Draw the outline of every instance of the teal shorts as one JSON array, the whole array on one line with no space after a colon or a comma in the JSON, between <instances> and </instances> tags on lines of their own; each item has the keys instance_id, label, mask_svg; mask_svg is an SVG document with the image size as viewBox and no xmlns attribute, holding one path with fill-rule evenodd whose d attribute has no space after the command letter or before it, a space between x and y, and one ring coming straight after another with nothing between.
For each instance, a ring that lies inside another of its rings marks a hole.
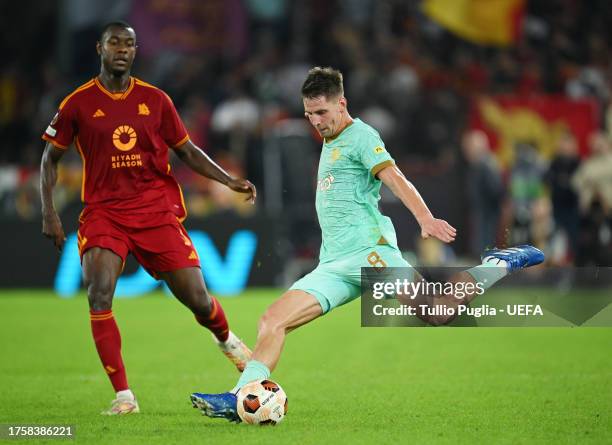
<instances>
[{"instance_id":1,"label":"teal shorts","mask_svg":"<svg viewBox=\"0 0 612 445\"><path fill-rule=\"evenodd\" d=\"M313 271L294 283L289 290L302 290L314 296L320 304L324 314L335 308L350 302L357 298L361 295L361 267L396 267L413 268L403 257L399 250L389 245L376 245L376 246L349 256L343 259L319 264Z\"/></svg>"}]
</instances>

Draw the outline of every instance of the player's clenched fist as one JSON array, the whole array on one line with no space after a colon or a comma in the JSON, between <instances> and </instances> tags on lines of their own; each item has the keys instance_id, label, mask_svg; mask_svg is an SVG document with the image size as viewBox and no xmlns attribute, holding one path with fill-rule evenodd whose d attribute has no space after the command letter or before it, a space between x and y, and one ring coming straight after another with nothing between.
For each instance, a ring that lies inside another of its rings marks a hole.
<instances>
[{"instance_id":1,"label":"player's clenched fist","mask_svg":"<svg viewBox=\"0 0 612 445\"><path fill-rule=\"evenodd\" d=\"M66 239L62 224L56 212L48 214L43 215L43 225L42 232L44 236L52 240L53 240L54 244L59 251L61 251L63 247L64 243Z\"/></svg>"}]
</instances>

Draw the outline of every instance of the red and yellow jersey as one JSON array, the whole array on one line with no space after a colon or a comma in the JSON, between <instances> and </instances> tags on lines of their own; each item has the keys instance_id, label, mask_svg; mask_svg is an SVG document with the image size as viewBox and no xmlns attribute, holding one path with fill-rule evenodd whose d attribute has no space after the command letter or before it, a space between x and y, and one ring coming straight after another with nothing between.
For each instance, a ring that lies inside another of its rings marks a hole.
<instances>
[{"instance_id":1,"label":"red and yellow jersey","mask_svg":"<svg viewBox=\"0 0 612 445\"><path fill-rule=\"evenodd\" d=\"M81 198L87 208L101 207L128 213L149 213L171 210L181 221L187 215L180 188L170 171L168 147L179 147L190 138L170 98L161 90L136 78L131 77L128 89L122 93L111 93L95 78L75 90L62 101L56 115L41 138L64 150L73 142L82 157L83 165L83 182Z\"/></svg>"}]
</instances>

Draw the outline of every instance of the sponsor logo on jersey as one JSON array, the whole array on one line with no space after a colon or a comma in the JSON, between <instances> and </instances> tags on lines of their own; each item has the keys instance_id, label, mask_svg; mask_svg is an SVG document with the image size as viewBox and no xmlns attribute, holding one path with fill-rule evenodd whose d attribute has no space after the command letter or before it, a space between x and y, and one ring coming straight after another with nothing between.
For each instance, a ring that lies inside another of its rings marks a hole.
<instances>
[{"instance_id":1,"label":"sponsor logo on jersey","mask_svg":"<svg viewBox=\"0 0 612 445\"><path fill-rule=\"evenodd\" d=\"M320 191L328 191L331 187L331 186L334 181L334 177L331 173L326 177L318 181L317 186Z\"/></svg>"},{"instance_id":2,"label":"sponsor logo on jersey","mask_svg":"<svg viewBox=\"0 0 612 445\"><path fill-rule=\"evenodd\" d=\"M96 118L100 117L104 117L105 115L105 114L101 109L97 109L92 116L92 117Z\"/></svg>"},{"instance_id":3,"label":"sponsor logo on jersey","mask_svg":"<svg viewBox=\"0 0 612 445\"><path fill-rule=\"evenodd\" d=\"M135 145L137 141L137 136L136 132L133 128L128 125L123 125L118 127L114 130L112 138L114 146L119 150L124 151L128 151L132 149Z\"/></svg>"},{"instance_id":4,"label":"sponsor logo on jersey","mask_svg":"<svg viewBox=\"0 0 612 445\"><path fill-rule=\"evenodd\" d=\"M136 153L134 154L123 154L111 156L111 166L113 169L120 168L138 167L142 167L143 163L142 161L141 154Z\"/></svg>"},{"instance_id":5,"label":"sponsor logo on jersey","mask_svg":"<svg viewBox=\"0 0 612 445\"><path fill-rule=\"evenodd\" d=\"M376 154L380 154L384 152L385 152L385 148L381 146L378 146L374 148L374 153Z\"/></svg>"}]
</instances>

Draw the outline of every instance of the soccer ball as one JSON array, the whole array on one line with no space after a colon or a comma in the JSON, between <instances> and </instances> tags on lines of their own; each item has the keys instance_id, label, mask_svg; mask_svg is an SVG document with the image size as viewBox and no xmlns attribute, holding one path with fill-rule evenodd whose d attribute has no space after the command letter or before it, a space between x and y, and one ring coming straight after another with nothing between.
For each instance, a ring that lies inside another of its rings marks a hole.
<instances>
[{"instance_id":1,"label":"soccer ball","mask_svg":"<svg viewBox=\"0 0 612 445\"><path fill-rule=\"evenodd\" d=\"M287 411L288 404L286 395L282 388L276 383L270 380L258 380L249 383L242 387L237 394L237 408L238 414L242 421L248 424L267 425L275 425L283 419Z\"/></svg>"}]
</instances>

